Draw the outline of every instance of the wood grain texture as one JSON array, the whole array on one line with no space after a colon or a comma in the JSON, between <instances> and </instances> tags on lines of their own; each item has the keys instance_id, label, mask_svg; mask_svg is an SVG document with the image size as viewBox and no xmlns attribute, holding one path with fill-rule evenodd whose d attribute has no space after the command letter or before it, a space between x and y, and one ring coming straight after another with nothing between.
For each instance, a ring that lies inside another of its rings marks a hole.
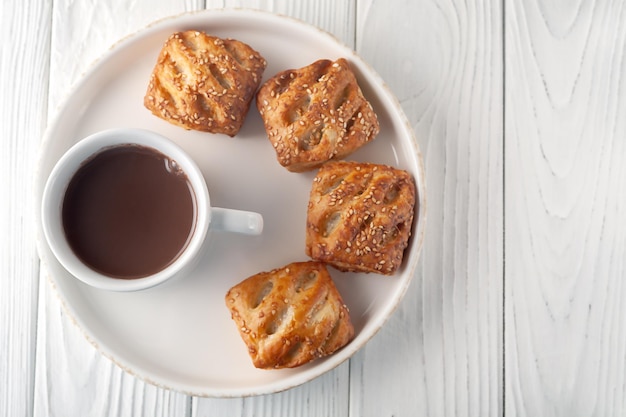
<instances>
[{"instance_id":1,"label":"wood grain texture","mask_svg":"<svg viewBox=\"0 0 626 417\"><path fill-rule=\"evenodd\" d=\"M261 396L235 399L194 398L192 405L192 417L232 417L236 416L247 417L274 416L348 416L349 376L349 362L345 362L337 368L305 384L280 393Z\"/></svg>"},{"instance_id":2,"label":"wood grain texture","mask_svg":"<svg viewBox=\"0 0 626 417\"><path fill-rule=\"evenodd\" d=\"M350 47L354 47L355 35L355 26L356 0L328 0L306 1L274 0L257 1L249 0L206 0L206 9L223 7L230 8L249 8L267 11L295 18L313 25L332 34L341 42Z\"/></svg>"},{"instance_id":3,"label":"wood grain texture","mask_svg":"<svg viewBox=\"0 0 626 417\"><path fill-rule=\"evenodd\" d=\"M4 2L0 5L1 33L2 45L0 67L0 88L2 95L0 102L0 191L2 198L0 210L0 416L32 416L32 400L34 381L38 275L39 267L34 238L33 201L32 186L40 137L45 126L46 102L48 82L47 78L49 57L48 50L51 18L49 5L34 1L20 2L20 7L12 7L12 2Z\"/></svg>"},{"instance_id":4,"label":"wood grain texture","mask_svg":"<svg viewBox=\"0 0 626 417\"><path fill-rule=\"evenodd\" d=\"M39 293L40 300L37 336L37 360L34 395L34 416L98 415L123 416L137 415L154 416L182 416L190 414L190 399L184 395L154 387L126 373L99 353L65 314L43 271ZM202 4L197 1L156 1L150 0L131 2L119 0L93 3L67 1L54 1L52 14L55 24L52 28L50 45L51 51L49 79L49 118L54 117L56 110L72 86L90 65L115 42L157 19L186 11L199 9Z\"/></svg>"},{"instance_id":5,"label":"wood grain texture","mask_svg":"<svg viewBox=\"0 0 626 417\"><path fill-rule=\"evenodd\" d=\"M115 43L126 36L134 33L155 20L189 11L202 9L203 0L177 0L173 1L159 0L151 2L147 0L130 1L126 0L112 0L104 2L81 2L64 0L54 2L52 35L50 47L51 55L50 75L51 85L49 97L51 110L50 117L54 116L58 107L62 104L74 83L78 82L83 74Z\"/></svg>"},{"instance_id":6,"label":"wood grain texture","mask_svg":"<svg viewBox=\"0 0 626 417\"><path fill-rule=\"evenodd\" d=\"M506 57L506 262L505 324L506 412L508 416L617 416L626 414L626 340L624 267L626 231L623 215L626 208L626 120L626 5L622 2L601 1L591 2L507 1L505 21Z\"/></svg>"},{"instance_id":7,"label":"wood grain texture","mask_svg":"<svg viewBox=\"0 0 626 417\"><path fill-rule=\"evenodd\" d=\"M65 315L50 285L41 285L39 316L40 326L38 334L37 355L37 383L35 391L34 416L181 416L188 415L190 403L186 396L150 385L126 373L89 344L81 330Z\"/></svg>"},{"instance_id":8,"label":"wood grain texture","mask_svg":"<svg viewBox=\"0 0 626 417\"><path fill-rule=\"evenodd\" d=\"M383 77L397 96L414 129L425 158L428 208L426 234L419 270L400 308L379 334L359 354L351 373L351 416L408 416L421 415L444 416L494 416L502 414L502 261L503 257L502 74L502 13L500 2L422 1L396 1L393 7L381 0L358 2L357 50Z\"/></svg>"},{"instance_id":9,"label":"wood grain texture","mask_svg":"<svg viewBox=\"0 0 626 417\"><path fill-rule=\"evenodd\" d=\"M622 217L626 207L626 59L626 4L615 0L556 2L546 0L465 2L458 0L344 0L340 1L236 0L117 0L97 2L29 1L0 3L1 33L0 84L5 96L0 102L0 192L10 204L0 204L0 416L144 415L149 416L496 416L617 416L626 414L626 345L624 263L626 252L626 227ZM425 157L428 200L426 238L418 272L402 304L384 328L348 362L309 383L278 394L238 399L192 398L152 386L130 376L97 352L63 311L39 265L33 237L32 183L41 135L71 86L111 44L158 18L203 8L248 7L289 15L323 28L357 51L385 79L405 110Z\"/></svg>"}]
</instances>

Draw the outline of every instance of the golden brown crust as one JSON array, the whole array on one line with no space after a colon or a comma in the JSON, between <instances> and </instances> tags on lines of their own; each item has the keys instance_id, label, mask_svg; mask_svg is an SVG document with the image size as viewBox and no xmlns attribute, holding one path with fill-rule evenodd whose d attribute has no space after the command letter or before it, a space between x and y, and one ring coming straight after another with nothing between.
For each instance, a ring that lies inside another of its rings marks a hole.
<instances>
[{"instance_id":1,"label":"golden brown crust","mask_svg":"<svg viewBox=\"0 0 626 417\"><path fill-rule=\"evenodd\" d=\"M237 40L217 38L198 31L188 31L173 33L164 44L150 78L149 84L144 100L144 105L155 115L174 124L187 129L226 134L230 136L236 135L240 129L250 106L251 101L260 83L266 64L265 59L248 45Z\"/></svg>"},{"instance_id":2,"label":"golden brown crust","mask_svg":"<svg viewBox=\"0 0 626 417\"><path fill-rule=\"evenodd\" d=\"M413 220L416 191L414 181L408 172L384 165L341 161L333 161L322 166L314 180L308 205L306 232L306 254L315 260L325 262L343 271L372 272L387 275L393 275L401 264L404 250L407 246Z\"/></svg>"},{"instance_id":3,"label":"golden brown crust","mask_svg":"<svg viewBox=\"0 0 626 417\"><path fill-rule=\"evenodd\" d=\"M350 341L354 334L348 311L324 264L317 262L296 262L274 270L253 275L230 289L226 295L225 300L242 338L248 347L248 351L255 367L264 369L292 367L300 366L314 359L332 354Z\"/></svg>"},{"instance_id":4,"label":"golden brown crust","mask_svg":"<svg viewBox=\"0 0 626 417\"><path fill-rule=\"evenodd\" d=\"M369 102L365 99L354 75L345 59L341 58L336 61L320 60L300 69L280 72L262 85L257 95L257 107L263 119L268 138L275 149L279 163L290 171L297 172L311 170L332 159L342 159L375 137L379 131L378 120Z\"/></svg>"}]
</instances>

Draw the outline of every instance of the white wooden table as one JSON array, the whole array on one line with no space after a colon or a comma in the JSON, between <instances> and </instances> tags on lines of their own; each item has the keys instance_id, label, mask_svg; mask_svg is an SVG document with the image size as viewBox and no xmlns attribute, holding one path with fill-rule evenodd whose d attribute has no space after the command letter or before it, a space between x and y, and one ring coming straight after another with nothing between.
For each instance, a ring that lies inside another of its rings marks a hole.
<instances>
[{"instance_id":1,"label":"white wooden table","mask_svg":"<svg viewBox=\"0 0 626 417\"><path fill-rule=\"evenodd\" d=\"M606 0L569 2L539 1L373 0L273 1L150 0L124 1L23 0L1 2L0 121L0 364L0 415L5 416L417 416L623 416L626 412L626 2ZM110 45L156 19L186 11L223 7L258 8L296 17L327 30L360 53L387 82L400 101L416 133L425 158L429 209L426 236L419 269L403 302L383 330L349 361L312 382L279 394L239 399L195 398L153 387L129 375L101 355L64 314L37 259L34 235L33 179L41 136L69 88Z\"/></svg>"}]
</instances>

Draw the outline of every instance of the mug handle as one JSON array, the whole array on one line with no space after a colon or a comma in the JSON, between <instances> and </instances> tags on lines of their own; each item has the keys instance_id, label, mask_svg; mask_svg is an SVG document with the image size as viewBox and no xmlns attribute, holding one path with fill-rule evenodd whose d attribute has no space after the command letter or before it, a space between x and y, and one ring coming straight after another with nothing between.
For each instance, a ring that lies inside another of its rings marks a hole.
<instances>
[{"instance_id":1,"label":"mug handle","mask_svg":"<svg viewBox=\"0 0 626 417\"><path fill-rule=\"evenodd\" d=\"M210 228L214 230L224 231L250 235L260 235L263 230L263 218L260 213L215 207L211 207L211 223Z\"/></svg>"}]
</instances>

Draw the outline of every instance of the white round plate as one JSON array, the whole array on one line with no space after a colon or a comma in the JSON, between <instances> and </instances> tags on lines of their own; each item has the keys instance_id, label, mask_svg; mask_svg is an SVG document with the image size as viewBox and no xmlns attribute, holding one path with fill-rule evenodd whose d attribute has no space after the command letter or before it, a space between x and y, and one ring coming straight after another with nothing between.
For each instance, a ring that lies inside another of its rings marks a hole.
<instances>
[{"instance_id":1,"label":"white round plate","mask_svg":"<svg viewBox=\"0 0 626 417\"><path fill-rule=\"evenodd\" d=\"M387 320L401 300L415 272L423 237L425 211L423 166L419 148L400 106L378 75L351 50L325 32L296 20L260 11L225 9L186 14L159 21L115 45L90 71L75 88L50 126L43 142L37 175L36 202L39 212L43 186L54 164L69 147L85 136L100 130L117 127L133 127L153 130L172 139L192 155L206 177L213 205L260 212L264 217L264 233L258 237L213 233L207 253L191 276L145 291L122 294L93 289L72 276L57 262L42 236L40 221L38 241L40 255L65 309L97 349L127 371L153 384L197 396L230 397L263 394L281 391L309 381L345 361L367 342ZM401 270L394 276L342 273L329 267L334 280L350 311L356 333L352 342L334 355L294 369L268 371L255 369L225 305L224 296L230 287L253 274L307 259L304 250L305 219L309 192L315 172L292 174L278 164L254 102L239 134L235 138L181 129L157 118L142 106L149 77L163 43L171 33L190 29L202 30L219 37L231 37L247 43L262 54L268 62L264 80L285 69L302 67L322 58L347 58L356 74L365 96L370 100L379 118L381 130L377 138L350 156L351 160L389 164L410 171L416 180L419 196L412 237Z\"/></svg>"}]
</instances>

